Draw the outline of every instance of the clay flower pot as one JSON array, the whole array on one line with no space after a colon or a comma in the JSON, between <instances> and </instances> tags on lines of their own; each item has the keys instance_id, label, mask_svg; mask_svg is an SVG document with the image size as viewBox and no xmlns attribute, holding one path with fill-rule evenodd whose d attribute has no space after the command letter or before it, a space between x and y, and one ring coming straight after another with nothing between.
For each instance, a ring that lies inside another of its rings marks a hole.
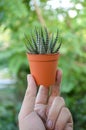
<instances>
[{"instance_id":1,"label":"clay flower pot","mask_svg":"<svg viewBox=\"0 0 86 130\"><path fill-rule=\"evenodd\" d=\"M47 87L48 87L54 84L55 83L56 71L58 62L59 54L59 50L61 46L62 42L59 38L60 38L58 34L58 29L55 37L53 34L50 36L46 27L43 28L38 28L40 29L35 28L34 31L34 36L32 33L30 37L29 38L26 34L25 37L26 41L25 43L27 51L27 55L30 67L31 74L32 74L35 80L37 85L40 86L38 85L43 85Z\"/></svg>"},{"instance_id":2,"label":"clay flower pot","mask_svg":"<svg viewBox=\"0 0 86 130\"><path fill-rule=\"evenodd\" d=\"M27 57L29 62L30 68L31 73L35 79L35 80L38 86L39 85L43 85L47 87L49 87L49 86L54 84L55 82L56 71L58 62L59 54L60 53L50 54L31 54L27 53Z\"/></svg>"}]
</instances>

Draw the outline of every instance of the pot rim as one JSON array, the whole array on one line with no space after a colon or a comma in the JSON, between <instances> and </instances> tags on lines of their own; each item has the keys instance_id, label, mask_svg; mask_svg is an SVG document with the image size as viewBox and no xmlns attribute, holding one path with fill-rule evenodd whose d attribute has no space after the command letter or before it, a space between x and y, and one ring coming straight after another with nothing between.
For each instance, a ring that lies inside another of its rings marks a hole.
<instances>
[{"instance_id":1,"label":"pot rim","mask_svg":"<svg viewBox=\"0 0 86 130\"><path fill-rule=\"evenodd\" d=\"M27 58L28 56L29 61L37 61L41 62L50 61L54 61L58 60L60 53L58 52L59 53L55 53L51 54L53 53L49 54L35 54L27 53Z\"/></svg>"},{"instance_id":2,"label":"pot rim","mask_svg":"<svg viewBox=\"0 0 86 130\"><path fill-rule=\"evenodd\" d=\"M42 54L35 54L26 52L27 55L33 55L37 56L41 55L39 56L45 55L43 56L47 55L48 56L57 55L61 54L59 52L57 53L50 53L46 54L48 53Z\"/></svg>"}]
</instances>

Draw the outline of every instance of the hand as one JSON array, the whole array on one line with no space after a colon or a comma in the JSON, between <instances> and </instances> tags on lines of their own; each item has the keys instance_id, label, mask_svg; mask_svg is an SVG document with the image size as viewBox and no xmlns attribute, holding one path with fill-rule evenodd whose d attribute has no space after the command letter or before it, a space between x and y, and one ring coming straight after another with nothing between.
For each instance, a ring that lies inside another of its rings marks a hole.
<instances>
[{"instance_id":1,"label":"hand","mask_svg":"<svg viewBox=\"0 0 86 130\"><path fill-rule=\"evenodd\" d=\"M36 98L36 92L37 90L36 85L32 76L30 75L29 74L28 81L28 86L23 103L20 111L19 118L19 126L20 130L45 130L45 129L44 125L46 122L46 129L48 130L52 129L53 130L73 130L73 123L71 114L69 110L65 107L65 103L63 99L64 98L62 98L58 96L60 93L60 85L62 74L60 70L58 70L57 73L56 83L52 86L52 90L50 96L48 96L49 89L42 86L41 85L38 93ZM35 110L37 113L37 114L33 111ZM34 107L35 104L35 109ZM35 101L36 99L36 103ZM43 120L43 122L41 121ZM44 124L42 123L44 122ZM42 117L42 120L41 119Z\"/></svg>"},{"instance_id":2,"label":"hand","mask_svg":"<svg viewBox=\"0 0 86 130\"><path fill-rule=\"evenodd\" d=\"M28 85L24 99L21 109L19 115L19 130L45 130L45 127L42 120L41 119L34 110L35 101L36 97L37 89L35 82L32 76L30 74L28 77Z\"/></svg>"},{"instance_id":3,"label":"hand","mask_svg":"<svg viewBox=\"0 0 86 130\"><path fill-rule=\"evenodd\" d=\"M63 98L61 97L60 96L60 86L61 82L62 74L61 70L58 70L57 73L56 77L56 81L54 85L51 88L51 93L49 96L49 88L43 87L45 86L40 86L39 91L37 96L35 105L35 109L34 109L37 113L42 119L45 125L46 122L46 126L47 130L73 130L73 122L71 114L68 108L66 107L65 106L65 102Z\"/></svg>"}]
</instances>

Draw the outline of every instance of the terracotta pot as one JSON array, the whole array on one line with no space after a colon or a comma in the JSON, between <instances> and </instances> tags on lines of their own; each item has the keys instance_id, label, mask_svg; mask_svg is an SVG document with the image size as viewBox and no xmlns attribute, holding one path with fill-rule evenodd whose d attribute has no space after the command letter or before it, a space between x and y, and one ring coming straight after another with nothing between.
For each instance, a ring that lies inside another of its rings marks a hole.
<instances>
[{"instance_id":1,"label":"terracotta pot","mask_svg":"<svg viewBox=\"0 0 86 130\"><path fill-rule=\"evenodd\" d=\"M35 80L38 86L39 85L43 85L47 87L49 87L49 86L54 84L55 83L55 79L57 66L58 61L57 63L59 57L59 53L53 54L31 54L27 53L28 61L29 61L30 69L31 73L35 79Z\"/></svg>"}]
</instances>

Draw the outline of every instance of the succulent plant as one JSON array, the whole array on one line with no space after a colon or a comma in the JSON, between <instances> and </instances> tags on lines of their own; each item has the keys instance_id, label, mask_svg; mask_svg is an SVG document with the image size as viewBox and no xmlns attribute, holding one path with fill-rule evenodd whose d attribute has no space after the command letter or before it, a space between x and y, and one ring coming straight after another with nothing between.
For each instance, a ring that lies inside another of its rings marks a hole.
<instances>
[{"instance_id":1,"label":"succulent plant","mask_svg":"<svg viewBox=\"0 0 86 130\"><path fill-rule=\"evenodd\" d=\"M45 28L38 28L40 29L36 28L34 30L34 36L32 33L31 35L28 39L28 37L29 36L25 35L25 40L26 40L25 44L27 49L27 52L33 54L47 54L54 53L58 53L59 50L61 46L62 42L60 41L59 43L59 35L57 30L56 37L54 37L53 33L50 38L49 35L47 28L43 27Z\"/></svg>"}]
</instances>

